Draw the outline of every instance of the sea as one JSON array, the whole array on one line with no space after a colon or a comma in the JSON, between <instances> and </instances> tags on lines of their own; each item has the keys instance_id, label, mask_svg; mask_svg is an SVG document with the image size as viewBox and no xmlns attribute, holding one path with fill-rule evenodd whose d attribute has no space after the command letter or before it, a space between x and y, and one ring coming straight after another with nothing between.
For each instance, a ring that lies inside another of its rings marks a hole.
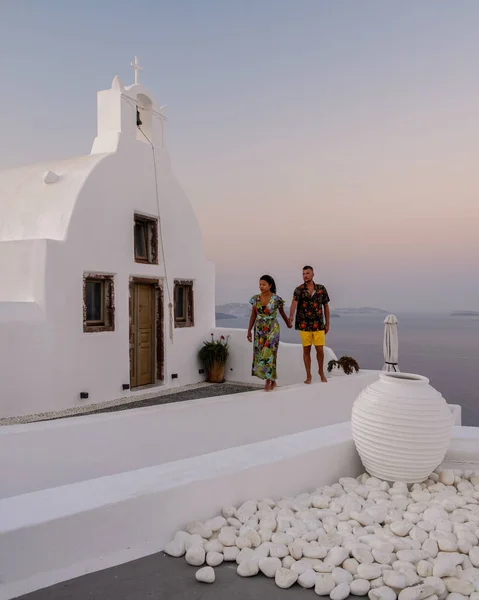
<instances>
[{"instance_id":1,"label":"sea","mask_svg":"<svg viewBox=\"0 0 479 600\"><path fill-rule=\"evenodd\" d=\"M441 392L448 403L462 405L462 425L479 426L479 317L456 317L445 315L402 314L395 313L398 319L399 351L399 369L403 372L419 374L429 378L431 385ZM344 355L351 356L357 360L362 369L381 369L384 363L383 354L384 316L378 315L342 315L337 318L332 318L327 344L339 358ZM249 319L245 317L231 319L219 319L216 326L247 329ZM281 330L281 341L299 343L298 334L294 329L290 330L283 324Z\"/></svg>"}]
</instances>

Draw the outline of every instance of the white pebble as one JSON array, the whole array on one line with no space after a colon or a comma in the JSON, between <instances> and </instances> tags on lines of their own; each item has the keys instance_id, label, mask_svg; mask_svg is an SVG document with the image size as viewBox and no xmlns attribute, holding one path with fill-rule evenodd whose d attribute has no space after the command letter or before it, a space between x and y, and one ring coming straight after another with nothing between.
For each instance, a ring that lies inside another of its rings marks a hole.
<instances>
[{"instance_id":1,"label":"white pebble","mask_svg":"<svg viewBox=\"0 0 479 600\"><path fill-rule=\"evenodd\" d=\"M413 524L407 520L398 521L390 524L390 528L393 533L398 536L402 537L407 535L412 528Z\"/></svg>"},{"instance_id":2,"label":"white pebble","mask_svg":"<svg viewBox=\"0 0 479 600\"><path fill-rule=\"evenodd\" d=\"M296 562L292 557L288 555L282 559L282 567L289 569L290 569L292 565Z\"/></svg>"},{"instance_id":3,"label":"white pebble","mask_svg":"<svg viewBox=\"0 0 479 600\"><path fill-rule=\"evenodd\" d=\"M225 547L223 551L224 561L227 562L231 562L236 561L240 551L236 546L232 546L230 547Z\"/></svg>"},{"instance_id":4,"label":"white pebble","mask_svg":"<svg viewBox=\"0 0 479 600\"><path fill-rule=\"evenodd\" d=\"M213 534L212 530L203 523L199 521L192 521L185 528L188 533L192 535L199 535L203 538L210 538Z\"/></svg>"},{"instance_id":5,"label":"white pebble","mask_svg":"<svg viewBox=\"0 0 479 600\"><path fill-rule=\"evenodd\" d=\"M382 586L377 588L369 590L368 596L370 600L396 600L397 596L394 590L386 586Z\"/></svg>"},{"instance_id":6,"label":"white pebble","mask_svg":"<svg viewBox=\"0 0 479 600\"><path fill-rule=\"evenodd\" d=\"M359 596L365 596L369 591L371 586L369 581L362 579L354 579L350 584L350 591L352 595Z\"/></svg>"},{"instance_id":7,"label":"white pebble","mask_svg":"<svg viewBox=\"0 0 479 600\"><path fill-rule=\"evenodd\" d=\"M272 544L270 548L270 556L275 557L282 558L286 557L289 553L288 547L286 545L282 544Z\"/></svg>"},{"instance_id":8,"label":"white pebble","mask_svg":"<svg viewBox=\"0 0 479 600\"><path fill-rule=\"evenodd\" d=\"M165 549L165 553L173 557L180 557L184 555L186 551L185 544L184 540L175 540L175 539L166 544Z\"/></svg>"},{"instance_id":9,"label":"white pebble","mask_svg":"<svg viewBox=\"0 0 479 600\"><path fill-rule=\"evenodd\" d=\"M327 555L327 549L321 546L312 546L310 543L302 548L302 553L304 557L314 559L324 559Z\"/></svg>"},{"instance_id":10,"label":"white pebble","mask_svg":"<svg viewBox=\"0 0 479 600\"><path fill-rule=\"evenodd\" d=\"M288 569L282 567L282 568L278 569L275 575L275 582L277 586L283 589L286 589L290 587L296 582L298 578L298 574Z\"/></svg>"},{"instance_id":11,"label":"white pebble","mask_svg":"<svg viewBox=\"0 0 479 600\"><path fill-rule=\"evenodd\" d=\"M356 559L352 558L348 558L343 562L342 567L344 569L351 573L353 575L357 574L357 570L359 563Z\"/></svg>"},{"instance_id":12,"label":"white pebble","mask_svg":"<svg viewBox=\"0 0 479 600\"><path fill-rule=\"evenodd\" d=\"M223 527L218 535L218 539L223 545L228 547L236 545L236 537L237 539L236 529L233 527Z\"/></svg>"},{"instance_id":13,"label":"white pebble","mask_svg":"<svg viewBox=\"0 0 479 600\"><path fill-rule=\"evenodd\" d=\"M479 546L476 546L470 550L469 554L469 558L474 567L478 567L479 569Z\"/></svg>"},{"instance_id":14,"label":"white pebble","mask_svg":"<svg viewBox=\"0 0 479 600\"><path fill-rule=\"evenodd\" d=\"M424 584L421 584L401 590L398 599L401 600L422 600L431 596L435 593L435 589L432 585Z\"/></svg>"},{"instance_id":15,"label":"white pebble","mask_svg":"<svg viewBox=\"0 0 479 600\"><path fill-rule=\"evenodd\" d=\"M335 583L333 579L332 574L326 573L321 573L317 575L315 587L315 593L320 596L329 596L331 592L335 587Z\"/></svg>"},{"instance_id":16,"label":"white pebble","mask_svg":"<svg viewBox=\"0 0 479 600\"><path fill-rule=\"evenodd\" d=\"M384 586L384 582L383 577L379 577L370 581L371 589L374 589L379 588Z\"/></svg>"},{"instance_id":17,"label":"white pebble","mask_svg":"<svg viewBox=\"0 0 479 600\"><path fill-rule=\"evenodd\" d=\"M259 568L263 574L267 577L271 578L275 577L276 572L283 566L280 559L276 557L268 557L260 560L259 563Z\"/></svg>"},{"instance_id":18,"label":"white pebble","mask_svg":"<svg viewBox=\"0 0 479 600\"><path fill-rule=\"evenodd\" d=\"M199 547L204 547L205 542L206 540L199 535L195 534L193 535L189 535L188 539L186 539L185 544L186 551L187 551L192 548Z\"/></svg>"},{"instance_id":19,"label":"white pebble","mask_svg":"<svg viewBox=\"0 0 479 600\"><path fill-rule=\"evenodd\" d=\"M439 472L439 482L445 485L449 486L454 485L455 479L454 471L452 470L444 470Z\"/></svg>"},{"instance_id":20,"label":"white pebble","mask_svg":"<svg viewBox=\"0 0 479 600\"><path fill-rule=\"evenodd\" d=\"M328 553L324 561L325 565L331 565L335 567L340 565L349 557L349 552L345 548L337 547L333 547Z\"/></svg>"},{"instance_id":21,"label":"white pebble","mask_svg":"<svg viewBox=\"0 0 479 600\"><path fill-rule=\"evenodd\" d=\"M224 558L223 554L218 552L208 552L206 555L206 562L210 567L214 567L218 566L223 562Z\"/></svg>"},{"instance_id":22,"label":"white pebble","mask_svg":"<svg viewBox=\"0 0 479 600\"><path fill-rule=\"evenodd\" d=\"M436 595L441 596L442 596L447 592L446 587L444 582L441 578L435 577L427 577L424 581L425 584L433 586Z\"/></svg>"},{"instance_id":23,"label":"white pebble","mask_svg":"<svg viewBox=\"0 0 479 600\"><path fill-rule=\"evenodd\" d=\"M420 560L417 565L417 569L418 575L425 578L425 577L429 577L433 575L433 564L426 560Z\"/></svg>"},{"instance_id":24,"label":"white pebble","mask_svg":"<svg viewBox=\"0 0 479 600\"><path fill-rule=\"evenodd\" d=\"M224 549L224 547L221 543L217 538L214 539L209 541L204 544L204 548L207 553L210 552L217 552L222 553Z\"/></svg>"},{"instance_id":25,"label":"white pebble","mask_svg":"<svg viewBox=\"0 0 479 600\"><path fill-rule=\"evenodd\" d=\"M214 569L210 566L206 567L204 567L200 569L196 572L195 577L197 581L205 583L210 583L208 584L214 583L215 579L215 574Z\"/></svg>"},{"instance_id":26,"label":"white pebble","mask_svg":"<svg viewBox=\"0 0 479 600\"><path fill-rule=\"evenodd\" d=\"M245 577L249 577L257 575L259 571L258 561L254 560L247 560L242 562L238 565L237 570L238 575Z\"/></svg>"},{"instance_id":27,"label":"white pebble","mask_svg":"<svg viewBox=\"0 0 479 600\"><path fill-rule=\"evenodd\" d=\"M383 576L384 582L386 586L393 588L397 590L401 590L407 587L407 578L405 574L394 570L389 571L384 571Z\"/></svg>"},{"instance_id":28,"label":"white pebble","mask_svg":"<svg viewBox=\"0 0 479 600\"><path fill-rule=\"evenodd\" d=\"M335 568L334 568L332 572L332 576L334 581L337 585L341 583L350 583L353 579L353 575L348 571L343 568L337 567Z\"/></svg>"},{"instance_id":29,"label":"white pebble","mask_svg":"<svg viewBox=\"0 0 479 600\"><path fill-rule=\"evenodd\" d=\"M305 561L299 560L300 561L296 561L291 565L290 569L294 572L295 572L299 575L300 575L308 570L312 569L311 563Z\"/></svg>"},{"instance_id":30,"label":"white pebble","mask_svg":"<svg viewBox=\"0 0 479 600\"><path fill-rule=\"evenodd\" d=\"M434 561L433 572L433 576L436 577L454 576L455 572L455 568L461 563L463 559L462 556L456 553L451 553L448 555L441 555L437 557Z\"/></svg>"},{"instance_id":31,"label":"white pebble","mask_svg":"<svg viewBox=\"0 0 479 600\"><path fill-rule=\"evenodd\" d=\"M233 517L236 511L236 508L233 506L226 506L228 507L223 507L221 513L222 511L222 516L226 519Z\"/></svg>"},{"instance_id":32,"label":"white pebble","mask_svg":"<svg viewBox=\"0 0 479 600\"><path fill-rule=\"evenodd\" d=\"M209 520L204 524L213 532L218 532L222 527L226 526L226 520L223 516L219 516Z\"/></svg>"},{"instance_id":33,"label":"white pebble","mask_svg":"<svg viewBox=\"0 0 479 600\"><path fill-rule=\"evenodd\" d=\"M299 575L297 581L300 586L307 589L312 588L315 586L317 575L315 571L310 569Z\"/></svg>"},{"instance_id":34,"label":"white pebble","mask_svg":"<svg viewBox=\"0 0 479 600\"><path fill-rule=\"evenodd\" d=\"M444 577L443 581L449 593L458 593L462 594L466 596L470 596L475 590L475 585L467 580L459 579L455 577Z\"/></svg>"},{"instance_id":35,"label":"white pebble","mask_svg":"<svg viewBox=\"0 0 479 600\"><path fill-rule=\"evenodd\" d=\"M187 563L193 566L201 566L205 562L205 558L206 554L203 547L194 547L189 549L186 553L185 559Z\"/></svg>"},{"instance_id":36,"label":"white pebble","mask_svg":"<svg viewBox=\"0 0 479 600\"><path fill-rule=\"evenodd\" d=\"M330 596L331 600L346 600L350 594L350 587L348 583L344 582L339 584L331 591Z\"/></svg>"},{"instance_id":37,"label":"white pebble","mask_svg":"<svg viewBox=\"0 0 479 600\"><path fill-rule=\"evenodd\" d=\"M364 563L359 565L357 571L357 575L362 579L371 580L376 579L380 577L382 573L382 568L377 564L368 564Z\"/></svg>"}]
</instances>

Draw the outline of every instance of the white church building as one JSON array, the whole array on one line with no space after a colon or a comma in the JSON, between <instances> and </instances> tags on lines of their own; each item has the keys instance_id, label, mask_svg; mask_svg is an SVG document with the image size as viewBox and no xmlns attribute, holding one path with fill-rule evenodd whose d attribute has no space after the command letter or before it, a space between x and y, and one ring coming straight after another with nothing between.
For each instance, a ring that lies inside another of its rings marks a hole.
<instances>
[{"instance_id":1,"label":"white church building","mask_svg":"<svg viewBox=\"0 0 479 600\"><path fill-rule=\"evenodd\" d=\"M90 155L0 171L0 418L62 410L116 399L154 385L179 386L203 380L196 351L214 328L214 265L205 259L200 228L191 205L173 175L164 141L164 113L149 91L137 80L139 67L135 59L135 84L125 87L116 76L110 89L98 93L98 130Z\"/></svg>"}]
</instances>

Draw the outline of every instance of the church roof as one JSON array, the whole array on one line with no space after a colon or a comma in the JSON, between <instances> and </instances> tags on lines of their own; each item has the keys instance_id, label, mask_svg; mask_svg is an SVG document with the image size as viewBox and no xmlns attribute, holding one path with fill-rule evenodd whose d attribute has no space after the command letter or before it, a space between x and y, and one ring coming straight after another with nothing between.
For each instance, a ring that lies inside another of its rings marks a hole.
<instances>
[{"instance_id":1,"label":"church roof","mask_svg":"<svg viewBox=\"0 0 479 600\"><path fill-rule=\"evenodd\" d=\"M61 240L66 237L68 226L79 192L90 174L107 154L95 154L58 161L51 161L0 171L0 241L32 239L50 239Z\"/></svg>"}]
</instances>

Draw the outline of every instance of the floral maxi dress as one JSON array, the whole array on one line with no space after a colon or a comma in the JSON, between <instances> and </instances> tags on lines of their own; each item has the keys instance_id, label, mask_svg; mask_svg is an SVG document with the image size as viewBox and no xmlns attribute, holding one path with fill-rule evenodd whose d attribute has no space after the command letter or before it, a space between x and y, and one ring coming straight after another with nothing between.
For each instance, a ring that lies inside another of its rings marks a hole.
<instances>
[{"instance_id":1,"label":"floral maxi dress","mask_svg":"<svg viewBox=\"0 0 479 600\"><path fill-rule=\"evenodd\" d=\"M276 365L280 334L280 328L277 319L277 315L278 309L284 305L284 300L274 293L271 297L267 306L262 306L260 295L255 295L250 301L251 305L256 308L257 314L255 323L254 336L253 354L252 375L262 379L275 381L277 378Z\"/></svg>"}]
</instances>

